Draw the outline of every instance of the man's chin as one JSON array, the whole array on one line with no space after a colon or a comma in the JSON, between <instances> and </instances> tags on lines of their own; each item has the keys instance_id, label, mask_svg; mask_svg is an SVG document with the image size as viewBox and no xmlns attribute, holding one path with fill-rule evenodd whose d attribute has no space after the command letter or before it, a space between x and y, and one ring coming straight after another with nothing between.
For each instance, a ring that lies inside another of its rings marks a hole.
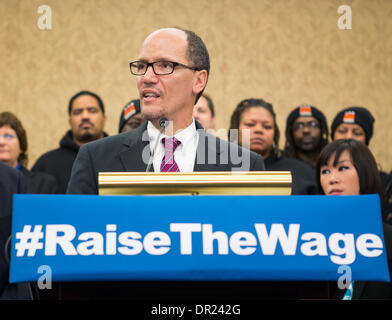
<instances>
[{"instance_id":1,"label":"man's chin","mask_svg":"<svg viewBox=\"0 0 392 320\"><path fill-rule=\"evenodd\" d=\"M157 121L161 119L161 118L165 116L163 111L161 110L145 110L143 111L142 112L142 117L147 120L152 121Z\"/></svg>"},{"instance_id":2,"label":"man's chin","mask_svg":"<svg viewBox=\"0 0 392 320\"><path fill-rule=\"evenodd\" d=\"M77 135L77 140L81 142L81 143L85 143L93 141L99 139L99 135L93 134L89 132L86 132L82 134L78 136Z\"/></svg>"}]
</instances>

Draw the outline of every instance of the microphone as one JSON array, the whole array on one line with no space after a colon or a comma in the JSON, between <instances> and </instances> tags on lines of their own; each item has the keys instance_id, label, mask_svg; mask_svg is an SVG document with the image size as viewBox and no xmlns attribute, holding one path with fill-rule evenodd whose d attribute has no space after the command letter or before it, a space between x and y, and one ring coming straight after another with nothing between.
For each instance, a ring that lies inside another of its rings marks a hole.
<instances>
[{"instance_id":1,"label":"microphone","mask_svg":"<svg viewBox=\"0 0 392 320\"><path fill-rule=\"evenodd\" d=\"M161 126L160 132L156 141L150 157L149 162L147 167L146 172L149 172L152 164L153 162L154 156L161 136L165 128L167 128L169 124L169 120L165 117L163 117L159 120L160 128Z\"/></svg>"},{"instance_id":2,"label":"microphone","mask_svg":"<svg viewBox=\"0 0 392 320\"><path fill-rule=\"evenodd\" d=\"M160 119L159 124L160 122L160 127L164 129L165 128L167 128L169 124L169 120L165 117L164 117ZM161 128L161 134L163 130Z\"/></svg>"}]
</instances>

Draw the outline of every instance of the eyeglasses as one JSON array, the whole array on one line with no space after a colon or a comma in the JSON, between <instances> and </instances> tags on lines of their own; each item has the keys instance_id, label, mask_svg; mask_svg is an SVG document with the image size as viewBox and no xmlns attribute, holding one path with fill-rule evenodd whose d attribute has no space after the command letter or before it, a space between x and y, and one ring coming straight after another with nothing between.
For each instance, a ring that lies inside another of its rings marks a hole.
<instances>
[{"instance_id":1,"label":"eyeglasses","mask_svg":"<svg viewBox=\"0 0 392 320\"><path fill-rule=\"evenodd\" d=\"M304 122L298 122L293 125L293 130L296 131L303 130L304 128L308 128L312 130L319 129L320 127L319 123L318 122L313 120L314 121Z\"/></svg>"},{"instance_id":2,"label":"eyeglasses","mask_svg":"<svg viewBox=\"0 0 392 320\"><path fill-rule=\"evenodd\" d=\"M153 70L156 75L167 75L173 73L175 68L179 66L182 67L192 70L197 70L196 68L188 66L185 65L177 62L167 61L157 61L149 63L141 61L135 61L130 63L130 70L133 75L144 75L147 71L148 67L151 66Z\"/></svg>"},{"instance_id":3,"label":"eyeglasses","mask_svg":"<svg viewBox=\"0 0 392 320\"><path fill-rule=\"evenodd\" d=\"M1 137L4 138L6 140L10 140L16 138L16 136L11 134L7 134L7 133L5 134L0 134L0 139Z\"/></svg>"}]
</instances>

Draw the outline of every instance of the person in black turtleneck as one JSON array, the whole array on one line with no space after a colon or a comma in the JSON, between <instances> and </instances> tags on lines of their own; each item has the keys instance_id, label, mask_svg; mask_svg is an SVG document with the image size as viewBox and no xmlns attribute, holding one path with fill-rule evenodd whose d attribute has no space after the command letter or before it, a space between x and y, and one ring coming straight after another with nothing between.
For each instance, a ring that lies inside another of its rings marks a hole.
<instances>
[{"instance_id":1,"label":"person in black turtleneck","mask_svg":"<svg viewBox=\"0 0 392 320\"><path fill-rule=\"evenodd\" d=\"M56 177L58 184L58 194L65 194L71 174L72 167L80 146L88 142L93 141L108 136L103 130L106 120L104 105L100 97L94 93L87 91L81 91L74 95L70 100L68 108L69 122L71 128L63 137L60 142L60 147L44 154L40 157L32 168L32 172L45 172Z\"/></svg>"},{"instance_id":2,"label":"person in black turtleneck","mask_svg":"<svg viewBox=\"0 0 392 320\"><path fill-rule=\"evenodd\" d=\"M279 140L280 134L272 104L268 103L261 99L255 99L246 99L240 102L234 111L231 117L229 136L230 141L235 143L236 138L233 133L232 129L238 129L238 144L251 150L263 156L266 170L271 171L291 171L293 180L292 185L292 194L297 195L301 195L318 194L315 178L314 171L311 166L302 161L286 157L279 148Z\"/></svg>"}]
</instances>

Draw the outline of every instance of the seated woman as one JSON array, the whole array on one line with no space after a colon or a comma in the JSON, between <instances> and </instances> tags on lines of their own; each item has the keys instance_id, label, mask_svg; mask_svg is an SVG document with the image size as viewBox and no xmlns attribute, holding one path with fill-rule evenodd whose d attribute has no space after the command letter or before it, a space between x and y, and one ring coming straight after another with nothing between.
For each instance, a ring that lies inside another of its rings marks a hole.
<instances>
[{"instance_id":1,"label":"seated woman","mask_svg":"<svg viewBox=\"0 0 392 320\"><path fill-rule=\"evenodd\" d=\"M320 192L327 195L350 195L373 194L380 194L381 186L381 181L376 162L371 152L365 144L355 140L337 140L326 146L321 153L316 168L317 181ZM392 287L391 283L381 282L359 282L353 282L353 288L352 299L392 299ZM392 226L383 222L385 246L388 260L390 274L392 278ZM346 292L340 290L336 290L336 297L340 298L345 294L350 294L350 291Z\"/></svg>"},{"instance_id":2,"label":"seated woman","mask_svg":"<svg viewBox=\"0 0 392 320\"><path fill-rule=\"evenodd\" d=\"M282 150L278 149L280 133L276 120L276 116L272 104L268 103L261 99L245 99L238 104L231 117L229 136L229 140L232 142L248 148L261 155L264 159L266 170L271 171L291 171L293 180L292 185L292 194L317 194L317 188L314 182L314 173L313 168L302 161L284 156ZM238 135L236 135L237 131L232 129L238 129Z\"/></svg>"},{"instance_id":3,"label":"seated woman","mask_svg":"<svg viewBox=\"0 0 392 320\"><path fill-rule=\"evenodd\" d=\"M56 193L57 189L56 179L52 176L44 173L32 172L26 169L28 157L27 156L27 139L26 132L18 118L13 114L9 112L2 112L0 115L0 161L8 165L21 171L25 177L27 188L26 193L35 194L51 194Z\"/></svg>"}]
</instances>

